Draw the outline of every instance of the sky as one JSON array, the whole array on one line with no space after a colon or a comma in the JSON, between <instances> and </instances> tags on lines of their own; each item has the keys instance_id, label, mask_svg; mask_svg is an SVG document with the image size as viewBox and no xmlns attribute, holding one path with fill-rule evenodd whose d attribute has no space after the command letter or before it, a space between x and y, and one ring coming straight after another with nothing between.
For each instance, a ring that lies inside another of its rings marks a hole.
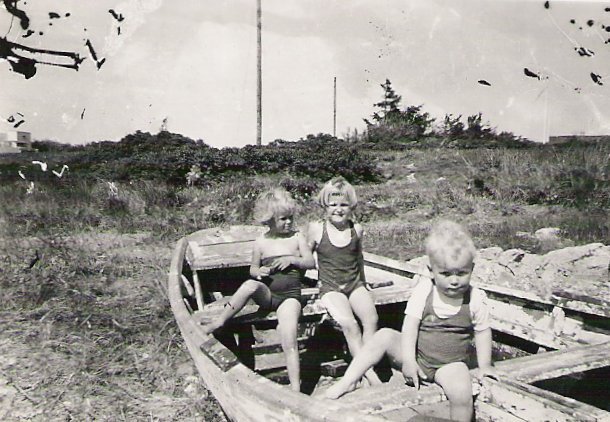
<instances>
[{"instance_id":1,"label":"sky","mask_svg":"<svg viewBox=\"0 0 610 422\"><path fill-rule=\"evenodd\" d=\"M380 86L387 78L402 99L402 106L417 105L441 122L446 114L469 116L480 112L491 127L542 142L555 135L610 135L610 1L454 0L262 0L262 144L278 139L297 140L310 134L333 133L333 82L336 77L336 136L342 137L365 128L363 118L370 117L384 92ZM51 3L28 0L0 0L0 132L15 130L31 132L33 138L78 144L109 140L114 142L138 130L157 134L166 118L166 129L217 147L256 144L256 0L197 1L193 0L66 0Z\"/></svg>"}]
</instances>

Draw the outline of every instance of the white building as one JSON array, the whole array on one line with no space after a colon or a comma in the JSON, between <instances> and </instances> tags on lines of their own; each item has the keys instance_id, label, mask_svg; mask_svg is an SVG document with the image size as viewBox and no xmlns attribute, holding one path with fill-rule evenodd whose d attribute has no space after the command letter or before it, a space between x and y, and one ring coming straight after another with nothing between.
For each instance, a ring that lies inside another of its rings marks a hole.
<instances>
[{"instance_id":1,"label":"white building","mask_svg":"<svg viewBox=\"0 0 610 422\"><path fill-rule=\"evenodd\" d=\"M4 133L0 132L0 153L19 153L25 150L32 150L31 139L31 132L12 131Z\"/></svg>"}]
</instances>

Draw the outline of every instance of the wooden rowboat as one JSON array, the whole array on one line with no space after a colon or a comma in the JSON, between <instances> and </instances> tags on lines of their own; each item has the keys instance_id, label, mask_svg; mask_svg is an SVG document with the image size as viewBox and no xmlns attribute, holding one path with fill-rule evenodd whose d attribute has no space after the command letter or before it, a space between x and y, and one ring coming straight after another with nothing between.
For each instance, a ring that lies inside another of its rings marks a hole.
<instances>
[{"instance_id":1,"label":"wooden rowboat","mask_svg":"<svg viewBox=\"0 0 610 422\"><path fill-rule=\"evenodd\" d=\"M253 240L266 229L253 226L232 226L202 230L181 239L176 245L169 274L168 291L171 306L185 342L204 382L220 403L228 419L235 421L328 421L437 420L448 417L448 403L440 388L430 384L417 391L405 385L400 376L381 364L377 369L385 383L379 386L358 389L336 400L325 399L321 393L344 371L348 358L343 340L320 304L315 287L304 285L303 292L310 300L303 310L299 331L299 348L301 355L302 394L288 389L283 353L274 329L277 323L274 313L262 315L255 304L249 304L225 327L211 336L202 334L201 324L220 312L227 299L248 276ZM491 310L498 379L487 378L474 386L476 419L488 421L610 421L610 306L602 300L555 297L547 300L533 294L485 284L477 284L487 292ZM380 325L400 328L404 307L415 284L414 277L418 270L406 263L371 254L365 253L365 271L380 314ZM308 280L315 286L316 271L309 271Z\"/></svg>"}]
</instances>

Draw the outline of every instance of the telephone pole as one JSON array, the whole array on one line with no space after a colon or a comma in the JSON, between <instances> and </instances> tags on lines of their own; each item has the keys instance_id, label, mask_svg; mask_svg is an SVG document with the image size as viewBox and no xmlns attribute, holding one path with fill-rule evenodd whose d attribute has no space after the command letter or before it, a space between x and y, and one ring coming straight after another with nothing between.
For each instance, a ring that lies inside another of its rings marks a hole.
<instances>
[{"instance_id":1,"label":"telephone pole","mask_svg":"<svg viewBox=\"0 0 610 422\"><path fill-rule=\"evenodd\" d=\"M262 141L262 43L261 39L262 27L262 18L261 20L262 13L261 0L257 0L257 133L256 144L260 146Z\"/></svg>"},{"instance_id":2,"label":"telephone pole","mask_svg":"<svg viewBox=\"0 0 610 422\"><path fill-rule=\"evenodd\" d=\"M336 137L336 117L337 108L336 87L336 81L337 79L335 75L334 79L333 88L333 137Z\"/></svg>"}]
</instances>

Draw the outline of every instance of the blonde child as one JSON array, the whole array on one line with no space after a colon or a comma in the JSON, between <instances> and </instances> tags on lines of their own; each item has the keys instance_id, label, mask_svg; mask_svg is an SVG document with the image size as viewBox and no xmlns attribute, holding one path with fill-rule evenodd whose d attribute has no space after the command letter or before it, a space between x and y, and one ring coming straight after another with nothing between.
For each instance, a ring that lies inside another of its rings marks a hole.
<instances>
[{"instance_id":1,"label":"blonde child","mask_svg":"<svg viewBox=\"0 0 610 422\"><path fill-rule=\"evenodd\" d=\"M473 414L472 381L466 362L473 336L478 363L478 376L495 374L491 359L492 338L485 292L470 285L476 250L471 238L461 226L451 221L441 221L433 227L426 241L426 251L429 261L429 273L421 278L408 302L401 334L394 330L384 328L365 344L359 355L352 361L343 378L326 392L326 397L335 399L356 388L356 384L366 370L387 355L395 368L401 370L407 382L419 389L420 379L436 383L442 387L450 403L451 420L471 421Z\"/></svg>"},{"instance_id":2,"label":"blonde child","mask_svg":"<svg viewBox=\"0 0 610 422\"><path fill-rule=\"evenodd\" d=\"M293 227L296 204L288 192L279 188L262 193L257 200L254 212L257 221L268 226L269 230L254 241L250 274L253 279L245 281L233 295L220 316L203 328L208 334L221 327L243 307L251 297L263 310L276 311L278 320L278 330L281 340L282 348L286 357L288 374L291 388L296 391L300 391L300 370L297 340L297 325L301 310L301 283L306 269L315 268L315 260L304 236Z\"/></svg>"},{"instance_id":3,"label":"blonde child","mask_svg":"<svg viewBox=\"0 0 610 422\"><path fill-rule=\"evenodd\" d=\"M362 248L363 229L361 225L353 222L352 213L358 202L354 187L342 177L336 177L327 182L320 191L318 198L319 204L324 208L325 216L324 221L310 223L308 230L308 238L311 247L317 254L321 301L332 318L339 324L344 335L351 355L356 356L359 352L363 342L372 337L377 330L378 316L373 299L366 286ZM367 380L372 384L381 383L373 369L366 373ZM362 326L361 330L356 318L360 320Z\"/></svg>"}]
</instances>

